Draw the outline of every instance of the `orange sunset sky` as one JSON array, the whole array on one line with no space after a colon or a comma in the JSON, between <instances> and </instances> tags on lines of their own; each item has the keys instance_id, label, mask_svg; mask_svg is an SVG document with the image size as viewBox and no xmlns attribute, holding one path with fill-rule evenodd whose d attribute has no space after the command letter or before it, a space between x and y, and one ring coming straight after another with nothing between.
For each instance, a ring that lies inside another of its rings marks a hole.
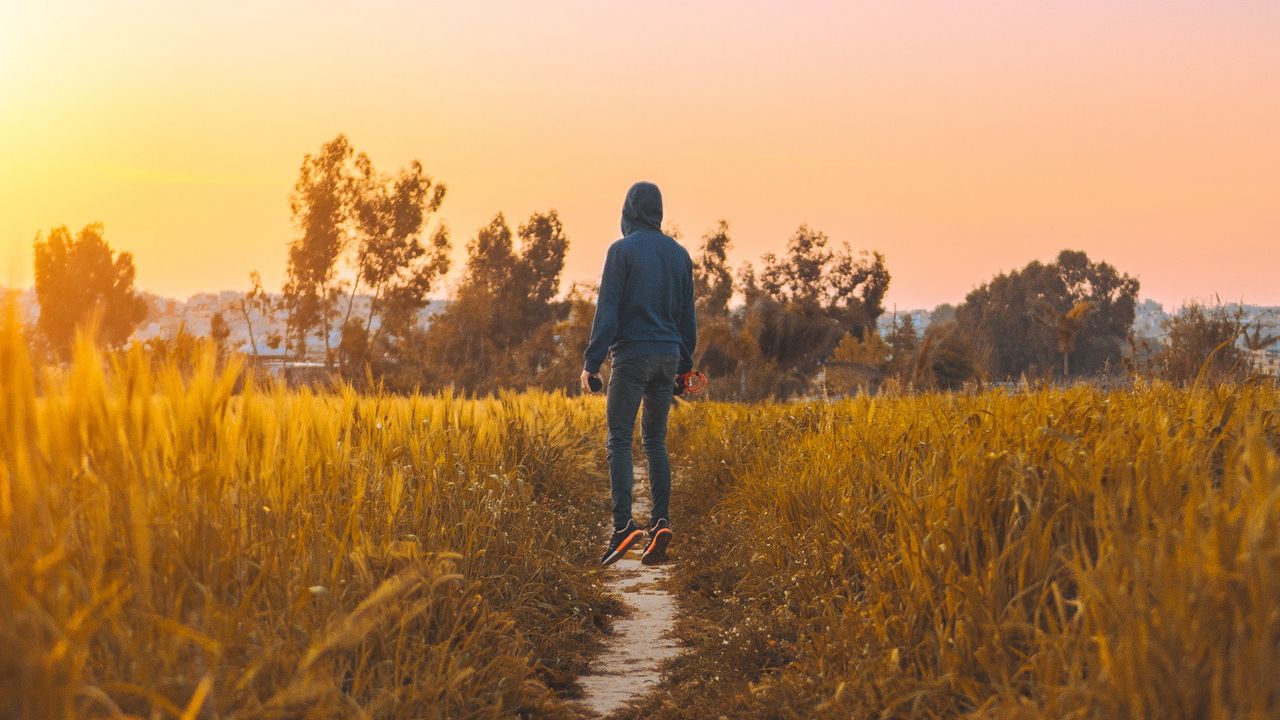
<instances>
[{"instance_id":1,"label":"orange sunset sky","mask_svg":"<svg viewBox=\"0 0 1280 720\"><path fill-rule=\"evenodd\" d=\"M1280 2L740 2L83 2L0 0L0 282L30 285L30 244L38 229L103 221L112 246L134 253L140 288L180 298L199 290L244 289L252 269L278 289L292 232L287 199L302 157L341 131L388 172L415 158L450 189L441 213L451 227L460 266L466 241L499 210L515 225L536 209L559 209L571 242L565 280L596 281L606 245L617 237L620 202L631 181L650 178L664 189L668 217L691 245L721 217L732 223L733 265L779 249L802 221L852 246L883 251L893 277L888 303L903 309L955 301L993 274L1076 247L1141 278L1143 295L1173 306L1191 297L1280 305Z\"/></svg>"}]
</instances>

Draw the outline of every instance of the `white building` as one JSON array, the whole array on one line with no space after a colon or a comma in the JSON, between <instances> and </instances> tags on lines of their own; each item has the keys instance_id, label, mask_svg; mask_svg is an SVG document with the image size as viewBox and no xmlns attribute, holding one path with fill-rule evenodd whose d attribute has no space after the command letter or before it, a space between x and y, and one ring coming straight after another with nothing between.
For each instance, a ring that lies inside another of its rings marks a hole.
<instances>
[{"instance_id":1,"label":"white building","mask_svg":"<svg viewBox=\"0 0 1280 720\"><path fill-rule=\"evenodd\" d=\"M1250 361L1253 367L1254 371L1262 374L1280 377L1280 348L1273 347L1265 349L1249 351Z\"/></svg>"}]
</instances>

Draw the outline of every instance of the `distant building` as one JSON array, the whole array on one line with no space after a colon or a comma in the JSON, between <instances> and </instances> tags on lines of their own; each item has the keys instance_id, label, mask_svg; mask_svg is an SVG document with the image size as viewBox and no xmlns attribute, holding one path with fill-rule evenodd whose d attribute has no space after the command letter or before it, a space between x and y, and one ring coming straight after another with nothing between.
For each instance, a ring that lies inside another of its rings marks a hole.
<instances>
[{"instance_id":1,"label":"distant building","mask_svg":"<svg viewBox=\"0 0 1280 720\"><path fill-rule=\"evenodd\" d=\"M1276 377L1280 377L1280 348L1272 348L1253 350L1249 351L1249 358L1255 372Z\"/></svg>"},{"instance_id":2,"label":"distant building","mask_svg":"<svg viewBox=\"0 0 1280 720\"><path fill-rule=\"evenodd\" d=\"M249 331L240 303L245 294L237 291L197 292L184 301L170 299L144 293L149 309L148 317L135 331L133 339L143 342L153 338L166 338L176 336L180 330L198 336L207 336L210 332L212 315L221 312L231 331L227 342L233 350L247 354L255 354L262 358L283 358L285 349L282 344L272 349L266 343L271 336L283 336L286 330L286 318L283 312L272 319L251 308L248 319L252 326L256 349L250 344ZM419 327L428 327L433 315L442 311L448 305L446 300L433 300L418 314ZM362 321L369 317L372 298L366 295L357 295L352 306L352 316ZM329 338L331 346L337 346L341 338L341 329L335 325ZM312 338L311 342L312 356L323 347L323 341ZM289 365L290 371L296 371L304 366L293 361ZM375 330L379 325L379 320L375 316L372 326Z\"/></svg>"},{"instance_id":3,"label":"distant building","mask_svg":"<svg viewBox=\"0 0 1280 720\"><path fill-rule=\"evenodd\" d=\"M1147 299L1135 305L1135 316L1132 331L1134 335L1140 338L1146 338L1158 340L1163 340L1167 335L1166 324L1170 316L1165 311L1161 304L1151 299Z\"/></svg>"},{"instance_id":4,"label":"distant building","mask_svg":"<svg viewBox=\"0 0 1280 720\"><path fill-rule=\"evenodd\" d=\"M881 315L877 322L877 330L881 336L886 338L892 333L896 326L901 326L906 317L910 317L917 335L922 334L932 321L932 311L923 309L913 309L911 310L890 310Z\"/></svg>"}]
</instances>

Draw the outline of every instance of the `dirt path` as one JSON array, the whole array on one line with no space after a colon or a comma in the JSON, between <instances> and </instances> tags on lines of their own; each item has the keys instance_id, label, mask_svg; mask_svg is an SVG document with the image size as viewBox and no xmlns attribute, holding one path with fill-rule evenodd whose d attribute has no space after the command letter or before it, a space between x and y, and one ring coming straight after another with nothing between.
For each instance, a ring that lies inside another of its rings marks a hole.
<instances>
[{"instance_id":1,"label":"dirt path","mask_svg":"<svg viewBox=\"0 0 1280 720\"><path fill-rule=\"evenodd\" d=\"M654 689L660 678L659 665L679 652L676 640L668 633L674 621L675 598L667 589L668 566L643 566L638 559L643 547L639 544L609 569L609 588L621 596L631 610L627 615L616 620L605 647L592 663L588 674L578 679L584 689L582 701L592 712L607 717L628 702ZM633 514L640 522L647 522L650 499L645 469L637 466Z\"/></svg>"}]
</instances>

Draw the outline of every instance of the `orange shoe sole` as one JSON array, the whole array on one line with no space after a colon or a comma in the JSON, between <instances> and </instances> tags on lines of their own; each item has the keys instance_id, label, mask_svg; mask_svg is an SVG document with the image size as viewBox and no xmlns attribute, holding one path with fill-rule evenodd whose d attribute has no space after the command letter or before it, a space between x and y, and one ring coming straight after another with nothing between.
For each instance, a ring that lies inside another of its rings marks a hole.
<instances>
[{"instance_id":1,"label":"orange shoe sole","mask_svg":"<svg viewBox=\"0 0 1280 720\"><path fill-rule=\"evenodd\" d=\"M623 540L613 552L602 561L602 566L607 566L612 564L623 557L631 547L640 537L644 532L640 530L636 530L629 535Z\"/></svg>"},{"instance_id":2,"label":"orange shoe sole","mask_svg":"<svg viewBox=\"0 0 1280 720\"><path fill-rule=\"evenodd\" d=\"M673 536L673 532L668 528L662 528L653 537L643 553L641 559L642 564L649 565L653 565L665 562L668 559L666 551L667 547Z\"/></svg>"}]
</instances>

